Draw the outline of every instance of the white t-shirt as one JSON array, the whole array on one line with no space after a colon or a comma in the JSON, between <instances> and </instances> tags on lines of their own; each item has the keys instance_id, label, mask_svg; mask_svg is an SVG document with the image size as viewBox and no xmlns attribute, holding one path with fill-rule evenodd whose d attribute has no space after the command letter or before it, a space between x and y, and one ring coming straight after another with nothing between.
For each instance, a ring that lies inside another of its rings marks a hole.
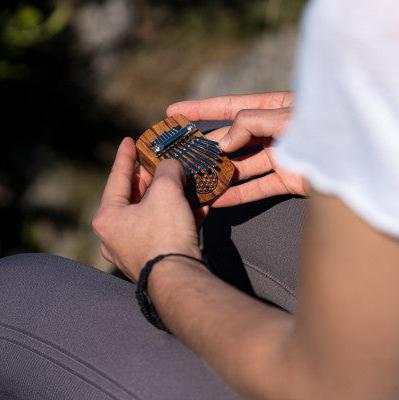
<instances>
[{"instance_id":1,"label":"white t-shirt","mask_svg":"<svg viewBox=\"0 0 399 400\"><path fill-rule=\"evenodd\" d=\"M337 196L372 226L399 238L399 0L315 0L306 11L298 57L295 84L296 90L295 113L288 130L276 147L276 156L281 165L308 178L312 186L320 192Z\"/></svg>"}]
</instances>

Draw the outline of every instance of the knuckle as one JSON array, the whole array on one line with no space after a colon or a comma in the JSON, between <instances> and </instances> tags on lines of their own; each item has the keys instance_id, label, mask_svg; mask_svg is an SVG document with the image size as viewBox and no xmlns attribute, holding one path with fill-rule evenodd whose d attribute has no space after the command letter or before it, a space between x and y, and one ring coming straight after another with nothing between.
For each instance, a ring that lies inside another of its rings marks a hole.
<instances>
[{"instance_id":1,"label":"knuckle","mask_svg":"<svg viewBox=\"0 0 399 400\"><path fill-rule=\"evenodd\" d=\"M276 112L276 130L280 132L281 131L285 129L288 123L291 116L291 110L289 109L278 109L280 110L275 110Z\"/></svg>"},{"instance_id":2,"label":"knuckle","mask_svg":"<svg viewBox=\"0 0 399 400\"><path fill-rule=\"evenodd\" d=\"M241 185L237 186L237 201L238 205L243 204L244 202L244 195L242 187L240 186Z\"/></svg>"},{"instance_id":3,"label":"knuckle","mask_svg":"<svg viewBox=\"0 0 399 400\"><path fill-rule=\"evenodd\" d=\"M294 99L292 93L288 91L284 92L283 91L280 105L281 108L287 107L291 107L293 105Z\"/></svg>"},{"instance_id":4,"label":"knuckle","mask_svg":"<svg viewBox=\"0 0 399 400\"><path fill-rule=\"evenodd\" d=\"M263 196L265 197L267 194L267 190L266 185L261 181L263 180L259 179L255 181L258 189L257 191Z\"/></svg>"},{"instance_id":5,"label":"knuckle","mask_svg":"<svg viewBox=\"0 0 399 400\"><path fill-rule=\"evenodd\" d=\"M112 260L111 261L109 253L106 248L102 243L100 247L100 252L103 258L108 261L111 262Z\"/></svg>"},{"instance_id":6,"label":"knuckle","mask_svg":"<svg viewBox=\"0 0 399 400\"><path fill-rule=\"evenodd\" d=\"M238 112L237 117L239 119L245 119L249 117L252 117L257 111L261 111L259 110L247 109L243 109Z\"/></svg>"},{"instance_id":7,"label":"knuckle","mask_svg":"<svg viewBox=\"0 0 399 400\"><path fill-rule=\"evenodd\" d=\"M225 104L224 109L223 115L225 120L231 120L233 115L233 101L231 97L228 97Z\"/></svg>"},{"instance_id":8,"label":"knuckle","mask_svg":"<svg viewBox=\"0 0 399 400\"><path fill-rule=\"evenodd\" d=\"M93 219L91 225L93 230L96 235L99 235L99 233L101 229L101 222L100 217L96 215Z\"/></svg>"},{"instance_id":9,"label":"knuckle","mask_svg":"<svg viewBox=\"0 0 399 400\"><path fill-rule=\"evenodd\" d=\"M246 115L246 111L248 110L241 110L237 113L235 121L237 124L243 121L244 118L245 120Z\"/></svg>"},{"instance_id":10,"label":"knuckle","mask_svg":"<svg viewBox=\"0 0 399 400\"><path fill-rule=\"evenodd\" d=\"M106 231L106 225L107 227L106 218L104 212L100 211L94 217L92 221L92 228L93 230L97 236L103 236Z\"/></svg>"},{"instance_id":11,"label":"knuckle","mask_svg":"<svg viewBox=\"0 0 399 400\"><path fill-rule=\"evenodd\" d=\"M246 125L248 120L252 118L253 118L254 114L257 110L245 109L241 110L237 113L237 114L235 122L235 125L242 127Z\"/></svg>"}]
</instances>

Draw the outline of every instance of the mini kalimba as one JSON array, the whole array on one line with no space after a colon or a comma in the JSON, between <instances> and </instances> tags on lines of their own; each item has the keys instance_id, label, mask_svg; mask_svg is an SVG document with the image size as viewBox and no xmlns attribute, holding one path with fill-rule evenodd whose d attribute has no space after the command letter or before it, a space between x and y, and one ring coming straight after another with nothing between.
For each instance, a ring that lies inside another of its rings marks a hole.
<instances>
[{"instance_id":1,"label":"mini kalimba","mask_svg":"<svg viewBox=\"0 0 399 400\"><path fill-rule=\"evenodd\" d=\"M172 158L178 160L181 164L186 177L185 192L190 203L196 207L210 203L227 189L231 181L234 171L234 166L219 147L217 142L207 139L198 129L195 125L182 115L175 116L167 118L148 129L140 136L136 143L140 163L153 175L158 164L164 159Z\"/></svg>"}]
</instances>

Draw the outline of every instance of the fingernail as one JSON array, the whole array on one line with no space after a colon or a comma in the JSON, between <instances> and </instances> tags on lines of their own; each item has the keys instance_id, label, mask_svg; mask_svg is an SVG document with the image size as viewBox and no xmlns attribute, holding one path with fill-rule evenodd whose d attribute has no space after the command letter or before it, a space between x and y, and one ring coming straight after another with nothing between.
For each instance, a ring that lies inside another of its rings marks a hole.
<instances>
[{"instance_id":1,"label":"fingernail","mask_svg":"<svg viewBox=\"0 0 399 400\"><path fill-rule=\"evenodd\" d=\"M124 143L130 141L131 139L131 138L127 136L123 138L121 142L122 143Z\"/></svg>"}]
</instances>

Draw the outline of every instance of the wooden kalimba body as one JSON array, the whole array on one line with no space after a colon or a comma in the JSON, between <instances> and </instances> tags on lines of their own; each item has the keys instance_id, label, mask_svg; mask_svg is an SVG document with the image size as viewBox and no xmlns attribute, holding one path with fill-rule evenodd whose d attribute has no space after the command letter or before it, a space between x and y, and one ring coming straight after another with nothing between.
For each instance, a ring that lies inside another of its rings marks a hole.
<instances>
[{"instance_id":1,"label":"wooden kalimba body","mask_svg":"<svg viewBox=\"0 0 399 400\"><path fill-rule=\"evenodd\" d=\"M136 143L140 163L153 175L158 164L164 159L172 158L178 160L181 164L186 177L185 192L190 203L195 207L210 203L219 196L228 188L234 173L234 166L219 147L217 142L208 139L198 129L195 125L182 115L174 115L156 124L144 132L139 138Z\"/></svg>"}]
</instances>

